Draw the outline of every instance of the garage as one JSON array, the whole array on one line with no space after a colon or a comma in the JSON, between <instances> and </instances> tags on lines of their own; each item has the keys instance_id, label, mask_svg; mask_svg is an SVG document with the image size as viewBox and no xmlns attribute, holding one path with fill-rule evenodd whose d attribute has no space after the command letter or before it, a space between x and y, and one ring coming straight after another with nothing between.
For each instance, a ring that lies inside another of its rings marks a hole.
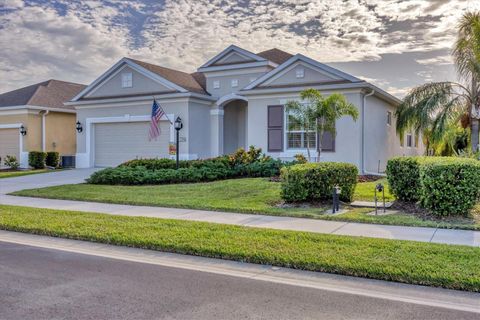
<instances>
[{"instance_id":1,"label":"garage","mask_svg":"<svg viewBox=\"0 0 480 320\"><path fill-rule=\"evenodd\" d=\"M170 125L168 121L160 121L159 125L161 130L161 133L157 140L148 141L148 134L150 126L150 122L106 123L99 123L94 125L94 165L97 167L111 167L116 166L126 161L138 158L164 158L169 157L169 143L171 138L170 133Z\"/></svg>"},{"instance_id":2,"label":"garage","mask_svg":"<svg viewBox=\"0 0 480 320\"><path fill-rule=\"evenodd\" d=\"M6 156L8 155L15 156L19 162L20 160L19 155L20 151L19 140L19 128L7 129L0 129L0 156L2 160L0 164L3 165Z\"/></svg>"}]
</instances>

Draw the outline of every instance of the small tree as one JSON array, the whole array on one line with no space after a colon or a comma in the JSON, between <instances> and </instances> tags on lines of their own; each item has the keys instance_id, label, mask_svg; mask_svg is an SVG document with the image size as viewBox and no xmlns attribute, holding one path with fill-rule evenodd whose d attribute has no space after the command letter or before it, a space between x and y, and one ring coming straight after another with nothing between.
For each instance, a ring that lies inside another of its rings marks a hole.
<instances>
[{"instance_id":1,"label":"small tree","mask_svg":"<svg viewBox=\"0 0 480 320\"><path fill-rule=\"evenodd\" d=\"M301 101L288 101L286 105L286 110L293 122L289 120L289 130L294 129L295 125L302 127L307 137L306 142L307 151L309 162L311 158L310 153L310 141L309 136L310 132L316 132L318 136L317 157L317 162L319 162L322 149L322 140L325 132L329 132L334 136L336 133L335 124L337 120L344 116L350 116L356 121L358 117L358 110L353 104L349 103L344 95L335 93L325 97L316 89L305 89L300 94Z\"/></svg>"}]
</instances>

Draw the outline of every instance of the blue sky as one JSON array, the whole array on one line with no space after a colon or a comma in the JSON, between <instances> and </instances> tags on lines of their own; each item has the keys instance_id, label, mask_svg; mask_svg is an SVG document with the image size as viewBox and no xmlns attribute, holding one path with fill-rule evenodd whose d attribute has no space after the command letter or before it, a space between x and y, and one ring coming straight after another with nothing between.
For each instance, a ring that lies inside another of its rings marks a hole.
<instances>
[{"instance_id":1,"label":"blue sky","mask_svg":"<svg viewBox=\"0 0 480 320\"><path fill-rule=\"evenodd\" d=\"M235 44L256 53L274 47L293 53L301 53L374 83L394 94L401 97L413 86L431 81L456 80L456 75L449 55L456 35L455 27L460 16L467 10L480 10L479 0L298 0L272 1L190 0L168 1L134 0L128 1L0 0L0 46L3 50L0 56L0 93L51 78L88 84L121 58L127 56L184 71L192 72L205 61L229 45Z\"/></svg>"}]
</instances>

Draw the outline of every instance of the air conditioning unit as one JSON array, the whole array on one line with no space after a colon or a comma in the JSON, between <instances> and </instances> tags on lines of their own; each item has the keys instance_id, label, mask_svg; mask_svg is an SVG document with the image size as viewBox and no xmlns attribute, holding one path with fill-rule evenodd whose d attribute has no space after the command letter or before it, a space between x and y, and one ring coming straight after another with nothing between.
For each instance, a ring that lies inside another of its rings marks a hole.
<instances>
[{"instance_id":1,"label":"air conditioning unit","mask_svg":"<svg viewBox=\"0 0 480 320\"><path fill-rule=\"evenodd\" d=\"M61 167L66 168L75 168L75 156L61 156Z\"/></svg>"}]
</instances>

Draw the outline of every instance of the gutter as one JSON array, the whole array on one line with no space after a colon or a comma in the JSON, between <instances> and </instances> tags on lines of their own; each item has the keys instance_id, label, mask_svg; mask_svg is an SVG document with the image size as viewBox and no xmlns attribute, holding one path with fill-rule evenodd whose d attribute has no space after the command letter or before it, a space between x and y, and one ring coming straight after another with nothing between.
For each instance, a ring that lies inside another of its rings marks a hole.
<instances>
[{"instance_id":1,"label":"gutter","mask_svg":"<svg viewBox=\"0 0 480 320\"><path fill-rule=\"evenodd\" d=\"M46 112L42 113L42 151L45 152L46 150L46 116L49 114L50 110L43 110Z\"/></svg>"},{"instance_id":2,"label":"gutter","mask_svg":"<svg viewBox=\"0 0 480 320\"><path fill-rule=\"evenodd\" d=\"M363 95L361 114L361 167L360 165L362 174L380 175L378 174L380 173L368 172L365 168L365 144L366 146L365 139L365 113L367 97L371 96L375 94L375 90L371 88L371 92Z\"/></svg>"}]
</instances>

